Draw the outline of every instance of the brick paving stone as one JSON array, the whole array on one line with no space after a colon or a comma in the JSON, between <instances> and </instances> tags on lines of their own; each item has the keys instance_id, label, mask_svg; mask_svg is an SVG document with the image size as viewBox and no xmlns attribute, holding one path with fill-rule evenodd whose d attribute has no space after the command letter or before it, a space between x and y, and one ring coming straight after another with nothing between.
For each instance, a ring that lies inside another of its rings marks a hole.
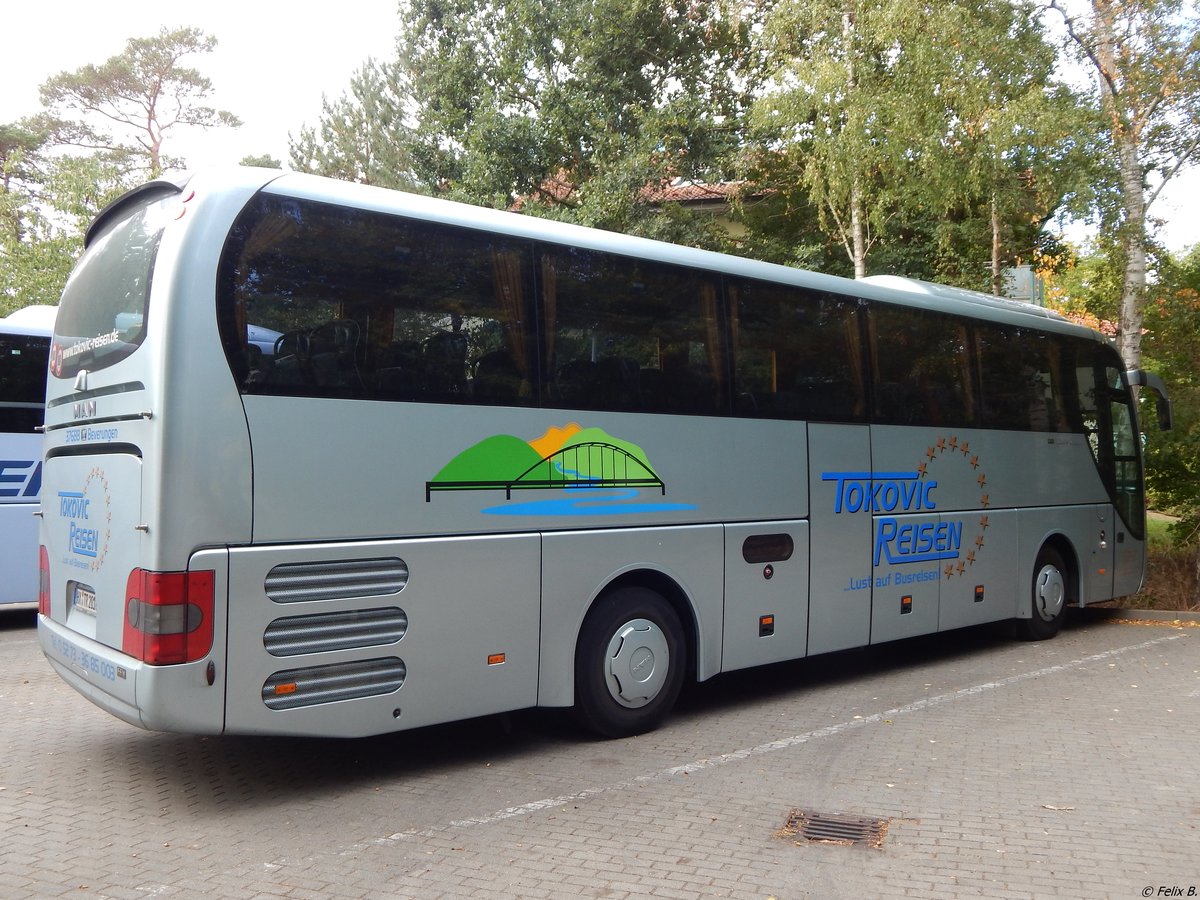
<instances>
[{"instance_id":1,"label":"brick paving stone","mask_svg":"<svg viewBox=\"0 0 1200 900\"><path fill-rule=\"evenodd\" d=\"M363 741L203 738L145 733L106 715L60 682L37 651L31 629L0 625L0 653L10 665L0 679L0 759L0 898L144 896L465 898L664 897L796 898L923 897L1138 897L1146 885L1200 885L1200 759L1193 744L1200 727L1200 631L1085 622L1044 644L1014 644L992 629L980 629L733 674L687 693L676 716L655 734L610 743L587 740L554 714L524 713ZM777 835L792 808L892 818L882 849L811 844Z\"/></svg>"}]
</instances>

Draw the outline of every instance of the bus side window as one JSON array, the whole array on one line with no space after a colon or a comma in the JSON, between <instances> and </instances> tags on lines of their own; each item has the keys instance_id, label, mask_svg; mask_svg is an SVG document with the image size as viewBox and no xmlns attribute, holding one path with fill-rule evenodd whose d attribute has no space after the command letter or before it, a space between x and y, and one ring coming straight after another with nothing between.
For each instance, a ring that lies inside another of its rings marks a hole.
<instances>
[{"instance_id":1,"label":"bus side window","mask_svg":"<svg viewBox=\"0 0 1200 900\"><path fill-rule=\"evenodd\" d=\"M861 422L865 417L865 393L857 300L790 286L731 279L727 286L734 345L735 409L740 416Z\"/></svg>"},{"instance_id":2,"label":"bus side window","mask_svg":"<svg viewBox=\"0 0 1200 900\"><path fill-rule=\"evenodd\" d=\"M531 245L484 232L369 211L262 195L249 205L235 225L222 264L219 300L227 355L244 391L390 400L532 404L533 338ZM271 364L257 377L247 377L248 364L234 339L239 315L280 335L273 349ZM486 387L476 396L471 384L481 359L499 351L506 352L520 375L520 384L503 399Z\"/></svg>"},{"instance_id":3,"label":"bus side window","mask_svg":"<svg viewBox=\"0 0 1200 900\"><path fill-rule=\"evenodd\" d=\"M621 411L656 411L692 414L726 414L728 406L723 331L717 279L700 272L592 250L546 246L540 262L543 328L544 402L548 406Z\"/></svg>"},{"instance_id":4,"label":"bus side window","mask_svg":"<svg viewBox=\"0 0 1200 900\"><path fill-rule=\"evenodd\" d=\"M905 425L974 426L977 420L973 370L967 324L949 317L931 314L922 310L876 303L872 305L870 314L873 369L875 377L875 416L878 421Z\"/></svg>"},{"instance_id":5,"label":"bus side window","mask_svg":"<svg viewBox=\"0 0 1200 900\"><path fill-rule=\"evenodd\" d=\"M1003 326L977 325L975 329L982 390L982 423L984 427L1031 431L1069 432L1078 428L1071 422L1078 419L1070 347L1066 342L1041 332Z\"/></svg>"}]
</instances>

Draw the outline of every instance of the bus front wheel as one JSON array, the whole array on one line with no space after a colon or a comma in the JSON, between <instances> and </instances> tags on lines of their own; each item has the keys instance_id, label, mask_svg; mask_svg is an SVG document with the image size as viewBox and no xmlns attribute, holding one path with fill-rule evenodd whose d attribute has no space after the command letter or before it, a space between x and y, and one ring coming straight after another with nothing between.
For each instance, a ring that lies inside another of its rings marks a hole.
<instances>
[{"instance_id":1,"label":"bus front wheel","mask_svg":"<svg viewBox=\"0 0 1200 900\"><path fill-rule=\"evenodd\" d=\"M1069 573L1060 553L1052 546L1044 546L1039 553L1033 571L1031 590L1031 616L1027 619L1018 619L1018 634L1023 640L1037 641L1054 637L1060 629L1065 615L1069 592Z\"/></svg>"},{"instance_id":2,"label":"bus front wheel","mask_svg":"<svg viewBox=\"0 0 1200 900\"><path fill-rule=\"evenodd\" d=\"M575 715L585 727L603 737L618 738L651 731L663 721L675 703L683 683L686 652L681 621L671 605L658 593L643 587L625 587L602 599L585 618L577 645L575 665Z\"/></svg>"}]
</instances>

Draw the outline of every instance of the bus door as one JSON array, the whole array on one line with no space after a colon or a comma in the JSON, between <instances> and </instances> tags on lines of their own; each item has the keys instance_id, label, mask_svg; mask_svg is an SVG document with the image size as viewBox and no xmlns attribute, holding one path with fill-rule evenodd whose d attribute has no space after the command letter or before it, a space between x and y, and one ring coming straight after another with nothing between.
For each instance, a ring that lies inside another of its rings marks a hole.
<instances>
[{"instance_id":1,"label":"bus door","mask_svg":"<svg viewBox=\"0 0 1200 900\"><path fill-rule=\"evenodd\" d=\"M812 424L808 425L810 497L810 557L811 561L808 648L808 655L865 645L870 643L873 581L872 548L872 519L869 502L872 473L869 425Z\"/></svg>"},{"instance_id":2,"label":"bus door","mask_svg":"<svg viewBox=\"0 0 1200 900\"><path fill-rule=\"evenodd\" d=\"M1137 430L1132 396L1119 369L1109 365L1104 376L1110 388L1108 393L1107 416L1100 417L1109 427L1112 452L1110 490L1117 514L1114 523L1115 536L1112 595L1118 597L1135 593L1140 589L1145 565L1145 504L1139 447L1140 436Z\"/></svg>"}]
</instances>

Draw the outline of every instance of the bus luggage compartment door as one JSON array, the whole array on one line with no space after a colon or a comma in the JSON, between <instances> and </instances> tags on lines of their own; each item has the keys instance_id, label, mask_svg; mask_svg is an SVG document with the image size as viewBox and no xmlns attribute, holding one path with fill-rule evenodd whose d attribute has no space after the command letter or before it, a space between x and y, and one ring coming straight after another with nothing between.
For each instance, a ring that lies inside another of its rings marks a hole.
<instances>
[{"instance_id":1,"label":"bus luggage compartment door","mask_svg":"<svg viewBox=\"0 0 1200 900\"><path fill-rule=\"evenodd\" d=\"M809 556L808 547L808 523L803 521L750 523L725 526L725 596L722 662L723 671L798 658L805 654L807 645Z\"/></svg>"},{"instance_id":2,"label":"bus luggage compartment door","mask_svg":"<svg viewBox=\"0 0 1200 900\"><path fill-rule=\"evenodd\" d=\"M46 546L50 576L50 617L72 631L112 649L122 650L125 630L127 593L130 575L144 560L148 529L141 516L143 461L136 453L74 453L50 455L44 467L40 540Z\"/></svg>"},{"instance_id":3,"label":"bus luggage compartment door","mask_svg":"<svg viewBox=\"0 0 1200 900\"><path fill-rule=\"evenodd\" d=\"M870 642L872 582L872 515L861 491L871 478L870 427L863 425L809 424L811 551L812 564L809 609L808 649L809 655L866 645Z\"/></svg>"},{"instance_id":4,"label":"bus luggage compartment door","mask_svg":"<svg viewBox=\"0 0 1200 900\"><path fill-rule=\"evenodd\" d=\"M332 543L234 548L230 554L229 638L226 732L358 737L534 706L537 695L541 552L539 535L500 535L496 536Z\"/></svg>"}]
</instances>

